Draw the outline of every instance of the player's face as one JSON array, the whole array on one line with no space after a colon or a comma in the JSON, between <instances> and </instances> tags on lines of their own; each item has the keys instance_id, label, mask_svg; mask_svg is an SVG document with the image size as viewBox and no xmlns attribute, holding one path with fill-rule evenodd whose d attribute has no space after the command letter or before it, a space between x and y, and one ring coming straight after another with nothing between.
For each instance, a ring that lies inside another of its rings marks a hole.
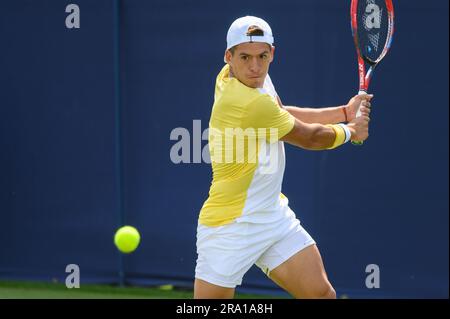
<instances>
[{"instance_id":1,"label":"player's face","mask_svg":"<svg viewBox=\"0 0 450 319\"><path fill-rule=\"evenodd\" d=\"M254 88L259 88L263 87L264 81L269 70L270 63L273 61L274 49L275 48L266 43L252 42L254 43L243 43L236 46L234 52L226 51L226 61L230 66L234 77L247 86Z\"/></svg>"}]
</instances>

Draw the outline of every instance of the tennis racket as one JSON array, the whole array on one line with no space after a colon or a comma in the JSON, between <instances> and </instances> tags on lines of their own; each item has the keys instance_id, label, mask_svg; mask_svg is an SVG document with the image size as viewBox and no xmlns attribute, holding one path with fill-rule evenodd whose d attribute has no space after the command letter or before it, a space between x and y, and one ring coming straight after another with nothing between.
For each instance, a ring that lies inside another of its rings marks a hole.
<instances>
[{"instance_id":1,"label":"tennis racket","mask_svg":"<svg viewBox=\"0 0 450 319\"><path fill-rule=\"evenodd\" d=\"M358 58L359 86L359 94L367 94L370 82L374 71L377 66L386 55L391 47L394 31L394 9L392 0L352 0L351 5L351 27ZM355 117L362 116L359 108ZM362 145L364 142L353 142L354 145Z\"/></svg>"}]
</instances>

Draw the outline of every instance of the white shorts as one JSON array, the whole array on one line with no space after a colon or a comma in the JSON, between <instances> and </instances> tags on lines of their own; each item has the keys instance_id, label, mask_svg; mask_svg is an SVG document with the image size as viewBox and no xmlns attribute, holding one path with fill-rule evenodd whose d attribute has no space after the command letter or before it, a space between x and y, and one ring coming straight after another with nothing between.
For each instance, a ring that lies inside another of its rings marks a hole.
<instances>
[{"instance_id":1,"label":"white shorts","mask_svg":"<svg viewBox=\"0 0 450 319\"><path fill-rule=\"evenodd\" d=\"M275 268L303 249L316 243L303 227L289 207L283 214L282 218L274 223L263 223L236 222L218 227L209 227L199 224L197 230L197 251L198 257L195 272L195 277L221 287L234 288L242 283L243 277L254 263L267 275Z\"/></svg>"}]
</instances>

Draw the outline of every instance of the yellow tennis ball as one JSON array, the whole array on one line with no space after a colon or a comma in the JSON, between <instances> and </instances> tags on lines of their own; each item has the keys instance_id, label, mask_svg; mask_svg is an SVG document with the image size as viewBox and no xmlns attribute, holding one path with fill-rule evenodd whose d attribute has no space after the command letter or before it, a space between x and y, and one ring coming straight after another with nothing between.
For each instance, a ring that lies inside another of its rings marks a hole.
<instances>
[{"instance_id":1,"label":"yellow tennis ball","mask_svg":"<svg viewBox=\"0 0 450 319\"><path fill-rule=\"evenodd\" d=\"M138 246L140 242L140 235L136 228L129 226L123 226L116 231L114 238L114 242L117 248L123 253L130 253L134 251Z\"/></svg>"}]
</instances>

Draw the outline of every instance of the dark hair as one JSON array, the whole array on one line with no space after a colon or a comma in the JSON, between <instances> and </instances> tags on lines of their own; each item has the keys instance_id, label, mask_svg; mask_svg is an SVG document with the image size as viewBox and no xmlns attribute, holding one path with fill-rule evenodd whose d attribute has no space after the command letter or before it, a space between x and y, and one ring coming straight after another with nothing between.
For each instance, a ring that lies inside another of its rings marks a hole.
<instances>
[{"instance_id":1,"label":"dark hair","mask_svg":"<svg viewBox=\"0 0 450 319\"><path fill-rule=\"evenodd\" d=\"M253 25L248 28L246 36L264 36L264 31L259 27L255 25Z\"/></svg>"},{"instance_id":2,"label":"dark hair","mask_svg":"<svg viewBox=\"0 0 450 319\"><path fill-rule=\"evenodd\" d=\"M264 31L259 27L255 25L250 25L248 29L246 35L249 36L264 36ZM234 54L234 52L237 46L237 45L232 47L228 50L230 51L233 56ZM269 43L268 45L270 46Z\"/></svg>"}]
</instances>

